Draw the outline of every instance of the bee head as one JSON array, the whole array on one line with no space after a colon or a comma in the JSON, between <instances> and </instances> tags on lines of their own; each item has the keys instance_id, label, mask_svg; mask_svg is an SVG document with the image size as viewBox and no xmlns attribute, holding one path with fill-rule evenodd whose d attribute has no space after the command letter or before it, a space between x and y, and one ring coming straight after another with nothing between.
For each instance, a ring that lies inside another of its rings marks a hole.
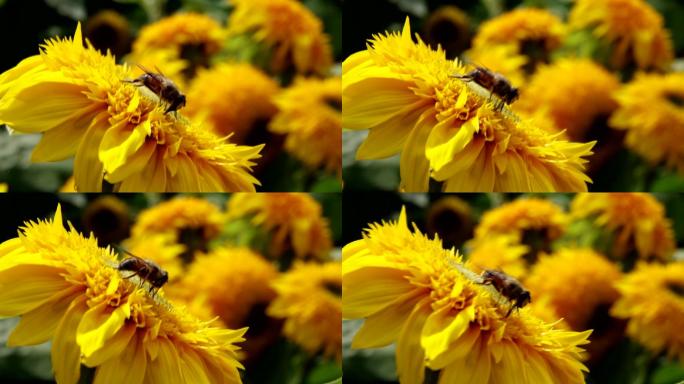
<instances>
[{"instance_id":1,"label":"bee head","mask_svg":"<svg viewBox=\"0 0 684 384\"><path fill-rule=\"evenodd\" d=\"M517 88L511 88L510 94L509 97L509 104L516 100L519 96L519 92Z\"/></svg>"},{"instance_id":2,"label":"bee head","mask_svg":"<svg viewBox=\"0 0 684 384\"><path fill-rule=\"evenodd\" d=\"M178 108L184 107L186 104L186 99L185 95L181 94L178 97Z\"/></svg>"},{"instance_id":3,"label":"bee head","mask_svg":"<svg viewBox=\"0 0 684 384\"><path fill-rule=\"evenodd\" d=\"M168 272L164 270L162 270L160 276L156 279L154 280L153 285L159 288L160 287L162 287L168 280Z\"/></svg>"},{"instance_id":4,"label":"bee head","mask_svg":"<svg viewBox=\"0 0 684 384\"><path fill-rule=\"evenodd\" d=\"M531 296L529 292L530 291L523 291L525 292L521 293L517 301L519 307L523 307L531 302Z\"/></svg>"}]
</instances>

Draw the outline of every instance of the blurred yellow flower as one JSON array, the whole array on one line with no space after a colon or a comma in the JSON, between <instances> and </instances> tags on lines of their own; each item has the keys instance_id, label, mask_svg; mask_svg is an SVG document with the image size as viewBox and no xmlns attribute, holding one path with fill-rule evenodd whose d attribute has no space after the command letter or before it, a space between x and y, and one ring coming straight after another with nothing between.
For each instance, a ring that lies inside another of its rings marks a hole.
<instances>
[{"instance_id":1,"label":"blurred yellow flower","mask_svg":"<svg viewBox=\"0 0 684 384\"><path fill-rule=\"evenodd\" d=\"M500 15L481 24L477 33L473 40L473 48L477 51L491 49L488 47L506 44L511 44L515 45L517 53L526 57L525 69L528 74L532 73L537 64L550 62L550 53L561 46L566 34L566 27L560 19L548 10L532 8L519 8Z\"/></svg>"},{"instance_id":2,"label":"blurred yellow flower","mask_svg":"<svg viewBox=\"0 0 684 384\"><path fill-rule=\"evenodd\" d=\"M225 32L219 23L208 15L197 13L177 13L142 27L138 37L133 44L132 57L144 60L145 56L149 55L158 50L163 50L173 52L168 61L175 62L181 61L186 65L183 69L185 77L189 78L193 76L196 68L209 66L210 57L221 49L225 35Z\"/></svg>"},{"instance_id":3,"label":"blurred yellow flower","mask_svg":"<svg viewBox=\"0 0 684 384\"><path fill-rule=\"evenodd\" d=\"M115 269L117 260L110 249L99 248L94 237L84 238L69 225L69 231L63 228L61 211L58 207L53 221L28 222L20 231L20 236L6 241L0 245L0 284L3 288L0 300L0 317L23 316L7 341L10 346L34 345L52 340L52 365L57 383L76 384L79 380L81 365L96 368L94 382L113 383L136 383L151 382L242 383L237 369L242 367L236 357L238 347L234 344L242 341L246 329L232 330L215 328L174 308L165 300L161 291L152 296L147 287L125 278Z\"/></svg>"},{"instance_id":4,"label":"blurred yellow flower","mask_svg":"<svg viewBox=\"0 0 684 384\"><path fill-rule=\"evenodd\" d=\"M131 27L125 16L111 9L105 9L93 14L89 14L84 27L84 37L93 44L93 46L103 53L110 51L115 57L119 57L129 49L131 36Z\"/></svg>"},{"instance_id":5,"label":"blurred yellow flower","mask_svg":"<svg viewBox=\"0 0 684 384\"><path fill-rule=\"evenodd\" d=\"M322 260L328 259L332 244L331 235L327 220L322 216L322 208L318 202L308 194L300 193L276 193L258 194L236 193L231 196L227 203L226 219L231 220L250 216L253 224L263 228L270 233L270 255L280 257L286 252L291 250L297 259L311 258Z\"/></svg>"},{"instance_id":6,"label":"blurred yellow flower","mask_svg":"<svg viewBox=\"0 0 684 384\"><path fill-rule=\"evenodd\" d=\"M298 73L305 74L314 73L322 75L327 73L332 63L332 50L328 36L323 33L323 24L308 8L298 1L294 0L232 0L231 3L234 7L229 17L227 31L229 36L250 34L259 42L263 42L272 50L271 57L271 69L275 72L280 73L292 68Z\"/></svg>"},{"instance_id":7,"label":"blurred yellow flower","mask_svg":"<svg viewBox=\"0 0 684 384\"><path fill-rule=\"evenodd\" d=\"M219 234L222 228L224 219L219 207L202 198L190 197L178 197L158 204L141 212L131 231L131 238L136 239L144 239L151 235L161 233L169 233L173 235L175 242L187 246L181 257L184 263L189 263L194 256L195 251L207 251L208 242Z\"/></svg>"},{"instance_id":8,"label":"blurred yellow flower","mask_svg":"<svg viewBox=\"0 0 684 384\"><path fill-rule=\"evenodd\" d=\"M439 44L445 50L447 57L452 58L457 57L469 45L471 38L470 25L470 21L467 14L458 7L451 5L443 5L431 11L425 23L424 30L425 42L435 49Z\"/></svg>"},{"instance_id":9,"label":"blurred yellow flower","mask_svg":"<svg viewBox=\"0 0 684 384\"><path fill-rule=\"evenodd\" d=\"M612 256L623 259L633 254L641 259L666 261L670 259L675 249L675 240L671 222L665 215L665 210L662 204L651 195L644 193L593 193L589 194L577 194L571 204L571 215L576 218L590 218L598 226L606 229L613 234Z\"/></svg>"},{"instance_id":10,"label":"blurred yellow flower","mask_svg":"<svg viewBox=\"0 0 684 384\"><path fill-rule=\"evenodd\" d=\"M567 142L517 117L507 108L500 109L495 104L500 100L489 100L491 93L473 82L467 82L453 76L464 74L464 67L456 61L447 61L442 50L432 50L419 39L417 43L412 42L408 18L402 32L375 36L370 42L367 50L355 53L343 62L343 127L353 129L371 129L356 155L360 160L385 158L400 152L401 191L427 191L430 177L442 183L443 191L585 191L590 180L583 172L585 161L581 158L589 155L593 143L584 144Z\"/></svg>"},{"instance_id":11,"label":"blurred yellow flower","mask_svg":"<svg viewBox=\"0 0 684 384\"><path fill-rule=\"evenodd\" d=\"M474 272L481 272L485 269L500 270L517 279L522 280L527 274L529 266L525 258L529 251L529 247L520 243L520 241L515 234L489 234L483 238L475 240L469 243L468 265Z\"/></svg>"},{"instance_id":12,"label":"blurred yellow flower","mask_svg":"<svg viewBox=\"0 0 684 384\"><path fill-rule=\"evenodd\" d=\"M615 109L617 105L612 95L620 86L619 78L592 61L587 59L561 59L550 65L540 67L523 89L520 99L515 105L515 110L533 116L540 114L552 121L558 131L565 130L570 140L586 140L589 136L592 125L605 120ZM602 129L606 129L605 122Z\"/></svg>"},{"instance_id":13,"label":"blurred yellow flower","mask_svg":"<svg viewBox=\"0 0 684 384\"><path fill-rule=\"evenodd\" d=\"M364 318L364 323L353 339L352 348L376 348L396 342L397 366L400 383L423 383L425 368L440 372L439 382L506 383L518 382L523 377L529 382L585 383L583 373L587 368L579 361L582 351L580 345L586 344L590 331L580 333L556 329L552 325L532 316L527 306L506 317L509 307L507 300L491 287L480 284L479 277L460 265L461 257L453 250L445 250L438 239L431 240L417 230L409 231L405 210L402 210L398 222L371 224L362 238L343 247L343 317L348 318Z\"/></svg>"},{"instance_id":14,"label":"blurred yellow flower","mask_svg":"<svg viewBox=\"0 0 684 384\"><path fill-rule=\"evenodd\" d=\"M614 285L621 277L621 273L618 267L601 255L590 249L562 249L550 255L542 256L532 268L524 283L534 298L549 297L550 305L560 317L564 319L574 330L583 330L591 328L590 323L596 311L610 307L618 297L618 293Z\"/></svg>"},{"instance_id":15,"label":"blurred yellow flower","mask_svg":"<svg viewBox=\"0 0 684 384\"><path fill-rule=\"evenodd\" d=\"M593 35L611 46L610 66L619 69L632 65L642 69L657 69L664 70L668 68L673 58L673 47L669 34L665 28L662 16L644 0L576 0L571 10L568 23L570 28L574 30L590 29Z\"/></svg>"},{"instance_id":16,"label":"blurred yellow flower","mask_svg":"<svg viewBox=\"0 0 684 384\"><path fill-rule=\"evenodd\" d=\"M527 240L535 240L540 242L541 249L549 250L550 243L559 238L565 231L569 222L569 216L563 212L562 208L550 200L535 198L521 198L511 202L505 203L484 213L479 224L475 230L475 240L486 240L489 236L500 234L513 235L517 241L527 244Z\"/></svg>"},{"instance_id":17,"label":"blurred yellow flower","mask_svg":"<svg viewBox=\"0 0 684 384\"><path fill-rule=\"evenodd\" d=\"M612 314L618 317L628 319L627 332L629 336L645 346L655 354L666 352L669 357L677 358L684 364L684 307L684 262L675 262L665 265L647 264L643 263L637 266L636 270L626 276L617 286L621 296L612 309Z\"/></svg>"},{"instance_id":18,"label":"blurred yellow flower","mask_svg":"<svg viewBox=\"0 0 684 384\"><path fill-rule=\"evenodd\" d=\"M262 147L237 146L207 132L177 113L165 113L165 107L151 91L122 81L131 78L129 68L116 65L112 56L103 56L90 46L83 47L80 23L73 39L51 39L42 46L41 54L27 58L13 68L0 75L0 121L18 131L28 133L43 132L43 137L32 153L32 161L43 162L63 160L75 154L74 174L77 191L102 191L104 181L110 183L117 192L141 191L253 191L258 181L248 172Z\"/></svg>"},{"instance_id":19,"label":"blurred yellow flower","mask_svg":"<svg viewBox=\"0 0 684 384\"><path fill-rule=\"evenodd\" d=\"M205 122L218 136L225 136L231 134L230 138L231 142L243 143L252 130L260 124L265 125L277 111L273 98L280 91L277 83L260 70L248 64L238 64L220 63L208 70L200 71L189 88L187 94L188 104L185 112L190 116Z\"/></svg>"},{"instance_id":20,"label":"blurred yellow flower","mask_svg":"<svg viewBox=\"0 0 684 384\"><path fill-rule=\"evenodd\" d=\"M329 262L324 264L306 263L297 261L290 270L279 277L272 285L278 294L267 309L267 313L271 316L285 319L283 333L290 339L312 354L320 352L325 356L341 361L342 347L342 281L341 266L339 262Z\"/></svg>"},{"instance_id":21,"label":"blurred yellow flower","mask_svg":"<svg viewBox=\"0 0 684 384\"><path fill-rule=\"evenodd\" d=\"M677 128L684 126L684 73L673 73L665 75L650 75L646 74L638 75L634 80L623 87L614 95L620 105L609 121L612 127L626 131L626 145L653 164L664 162L670 167L676 168L683 175L684 173L684 131Z\"/></svg>"},{"instance_id":22,"label":"blurred yellow flower","mask_svg":"<svg viewBox=\"0 0 684 384\"><path fill-rule=\"evenodd\" d=\"M341 176L342 128L341 80L338 76L323 80L298 78L293 85L276 97L275 101L279 110L271 122L269 129L274 132L287 135L285 141L285 149L294 156L313 169L322 168L329 172L335 173Z\"/></svg>"},{"instance_id":23,"label":"blurred yellow flower","mask_svg":"<svg viewBox=\"0 0 684 384\"><path fill-rule=\"evenodd\" d=\"M97 238L99 246L105 246L118 243L124 239L129 235L130 227L130 214L127 204L114 195L103 195L88 203L82 215L82 220L83 228L85 233L91 233Z\"/></svg>"}]
</instances>

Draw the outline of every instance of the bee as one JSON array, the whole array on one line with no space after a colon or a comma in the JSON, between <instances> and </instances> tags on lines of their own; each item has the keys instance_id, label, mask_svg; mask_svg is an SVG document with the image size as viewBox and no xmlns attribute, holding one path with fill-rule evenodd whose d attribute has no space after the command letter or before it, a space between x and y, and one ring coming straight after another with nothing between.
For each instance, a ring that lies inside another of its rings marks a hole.
<instances>
[{"instance_id":1,"label":"bee","mask_svg":"<svg viewBox=\"0 0 684 384\"><path fill-rule=\"evenodd\" d=\"M176 111L186 105L186 98L184 94L182 94L175 83L163 75L157 67L158 73L152 72L141 65L137 64L138 67L146 73L132 80L123 80L124 82L131 83L137 86L145 86L159 97L160 102L165 101L168 105L165 114Z\"/></svg>"},{"instance_id":2,"label":"bee","mask_svg":"<svg viewBox=\"0 0 684 384\"><path fill-rule=\"evenodd\" d=\"M513 87L507 79L502 75L481 66L477 66L474 70L464 75L452 75L452 77L458 78L466 82L473 81L486 89L490 91L490 100L493 93L495 95L502 101L494 108L500 111L503 107L504 103L509 105L519 97L519 92L517 88Z\"/></svg>"},{"instance_id":3,"label":"bee","mask_svg":"<svg viewBox=\"0 0 684 384\"><path fill-rule=\"evenodd\" d=\"M521 308L531 302L531 296L529 291L525 289L519 281L501 271L485 269L480 276L482 280L481 284L492 285L501 295L505 297L511 302L511 306L505 316L506 319L514 308Z\"/></svg>"},{"instance_id":4,"label":"bee","mask_svg":"<svg viewBox=\"0 0 684 384\"><path fill-rule=\"evenodd\" d=\"M141 279L141 284L146 281L150 284L150 292L155 292L165 284L168 280L168 273L153 261L141 258L123 249L118 249L129 256L120 262L116 268L120 271L128 271L134 273L124 278L127 279L137 276Z\"/></svg>"}]
</instances>

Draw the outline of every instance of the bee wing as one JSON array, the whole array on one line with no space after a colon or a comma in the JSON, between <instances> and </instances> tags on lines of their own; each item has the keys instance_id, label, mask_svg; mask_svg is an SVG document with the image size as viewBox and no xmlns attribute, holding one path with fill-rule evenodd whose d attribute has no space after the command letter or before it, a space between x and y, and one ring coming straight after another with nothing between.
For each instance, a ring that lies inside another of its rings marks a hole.
<instances>
[{"instance_id":1,"label":"bee wing","mask_svg":"<svg viewBox=\"0 0 684 384\"><path fill-rule=\"evenodd\" d=\"M142 258L121 247L117 245L112 246L118 251L118 252L123 253L133 258L138 259L144 261Z\"/></svg>"},{"instance_id":2,"label":"bee wing","mask_svg":"<svg viewBox=\"0 0 684 384\"><path fill-rule=\"evenodd\" d=\"M158 73L165 77L164 73L155 65L154 67Z\"/></svg>"},{"instance_id":3,"label":"bee wing","mask_svg":"<svg viewBox=\"0 0 684 384\"><path fill-rule=\"evenodd\" d=\"M138 63L136 63L136 66L140 68L143 71L148 74L153 74L153 72L147 68L142 65Z\"/></svg>"}]
</instances>

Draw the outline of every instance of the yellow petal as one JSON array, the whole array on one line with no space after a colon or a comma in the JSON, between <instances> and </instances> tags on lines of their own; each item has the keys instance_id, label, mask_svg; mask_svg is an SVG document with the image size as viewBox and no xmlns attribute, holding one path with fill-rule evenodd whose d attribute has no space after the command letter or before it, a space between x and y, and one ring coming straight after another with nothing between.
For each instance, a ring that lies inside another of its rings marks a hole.
<instances>
[{"instance_id":1,"label":"yellow petal","mask_svg":"<svg viewBox=\"0 0 684 384\"><path fill-rule=\"evenodd\" d=\"M167 180L169 190L174 191L200 191L199 176L198 171L192 159L184 155L176 156L178 169L175 175Z\"/></svg>"},{"instance_id":2,"label":"yellow petal","mask_svg":"<svg viewBox=\"0 0 684 384\"><path fill-rule=\"evenodd\" d=\"M128 345L126 349L123 353L116 355L102 364L97 368L93 384L127 383L125 384L142 384L145 376L147 361L146 354L142 342L141 337L135 336ZM178 380L175 382L184 382Z\"/></svg>"},{"instance_id":3,"label":"yellow petal","mask_svg":"<svg viewBox=\"0 0 684 384\"><path fill-rule=\"evenodd\" d=\"M452 162L456 154L464 150L468 144L472 142L474 134L479 128L479 119L475 116L458 127L454 127L455 115L438 123L431 131L426 143L426 156L430 161L430 165L435 172L439 171L446 165Z\"/></svg>"},{"instance_id":4,"label":"yellow petal","mask_svg":"<svg viewBox=\"0 0 684 384\"><path fill-rule=\"evenodd\" d=\"M75 295L83 288L75 286L70 289L59 291L43 304L35 309L24 314L17 326L10 335L7 342L7 346L15 346L34 345L42 343L48 340L53 336L54 332L63 316L71 303L75 299Z\"/></svg>"},{"instance_id":5,"label":"yellow petal","mask_svg":"<svg viewBox=\"0 0 684 384\"><path fill-rule=\"evenodd\" d=\"M397 296L407 293L412 287L406 278L406 272L396 270L387 268L364 268L345 275L343 281L343 317L348 318L355 318L366 317L384 308L395 300ZM355 287L352 289L347 287Z\"/></svg>"},{"instance_id":6,"label":"yellow petal","mask_svg":"<svg viewBox=\"0 0 684 384\"><path fill-rule=\"evenodd\" d=\"M63 271L62 269L48 266L38 265L19 265L14 267L0 271L0 316L16 316L33 310L52 298L55 293L69 289L72 285L64 280L60 275Z\"/></svg>"},{"instance_id":7,"label":"yellow petal","mask_svg":"<svg viewBox=\"0 0 684 384\"><path fill-rule=\"evenodd\" d=\"M151 133L151 121L147 119L132 129L125 120L117 126L108 129L102 138L99 148L99 159L104 165L104 170L109 174L115 174L122 167L129 165L130 158L146 143L146 137ZM140 157L140 161L134 164L133 168L141 169L141 166L147 161L154 150L154 145L144 150ZM125 175L135 172L131 170L120 172Z\"/></svg>"},{"instance_id":8,"label":"yellow petal","mask_svg":"<svg viewBox=\"0 0 684 384\"><path fill-rule=\"evenodd\" d=\"M404 192L424 192L428 191L429 181L429 164L425 154L425 144L433 124L428 121L429 117L432 113L429 111L421 116L409 136L404 146L400 160L401 190Z\"/></svg>"},{"instance_id":9,"label":"yellow petal","mask_svg":"<svg viewBox=\"0 0 684 384\"><path fill-rule=\"evenodd\" d=\"M487 351L487 347L480 345L486 341L481 341L476 344L471 352L462 359L457 360L445 367L442 371L440 377L439 384L492 384L505 383L506 381L500 382L494 381L490 379L490 373L496 370L491 370L491 359Z\"/></svg>"},{"instance_id":10,"label":"yellow petal","mask_svg":"<svg viewBox=\"0 0 684 384\"><path fill-rule=\"evenodd\" d=\"M356 158L360 160L384 158L399 153L410 133L410 129L414 126L421 112L421 108L412 105L407 107L405 111L398 113L388 120L376 126L370 128L369 134L360 146L356 154Z\"/></svg>"},{"instance_id":11,"label":"yellow petal","mask_svg":"<svg viewBox=\"0 0 684 384\"><path fill-rule=\"evenodd\" d=\"M191 349L186 348L184 351L180 351L183 357L180 361L180 365L184 382L200 384L212 384L206 374L206 369L202 361L196 353Z\"/></svg>"},{"instance_id":12,"label":"yellow petal","mask_svg":"<svg viewBox=\"0 0 684 384\"><path fill-rule=\"evenodd\" d=\"M426 359L431 360L443 354L449 350L453 343L465 333L470 323L475 318L475 307L471 305L460 311L454 316L451 307L446 306L439 310L432 313L427 319L421 335L421 344L425 351Z\"/></svg>"},{"instance_id":13,"label":"yellow petal","mask_svg":"<svg viewBox=\"0 0 684 384\"><path fill-rule=\"evenodd\" d=\"M485 138L478 137L471 141L463 150L452 157L449 163L444 164L439 170L433 170L432 177L439 181L443 181L452 177L457 173L469 170L473 165L480 155L485 145Z\"/></svg>"},{"instance_id":14,"label":"yellow petal","mask_svg":"<svg viewBox=\"0 0 684 384\"><path fill-rule=\"evenodd\" d=\"M145 382L149 384L164 384L178 382L182 376L179 358L174 345L169 341L165 339L158 339L159 343L159 352L157 358L149 363L148 369L146 371Z\"/></svg>"},{"instance_id":15,"label":"yellow petal","mask_svg":"<svg viewBox=\"0 0 684 384\"><path fill-rule=\"evenodd\" d=\"M419 99L410 89L410 83L394 79L387 79L369 78L350 86L345 89L343 106L344 110L342 123L344 128L351 129L367 129L382 124L404 111L406 106L414 104ZM403 127L406 131L410 127Z\"/></svg>"},{"instance_id":16,"label":"yellow petal","mask_svg":"<svg viewBox=\"0 0 684 384\"><path fill-rule=\"evenodd\" d=\"M132 338L135 334L136 330L136 326L132 324L125 325L114 335L99 349L94 351L88 356L84 356L83 361L84 364L90 367L94 367L102 364L106 361L122 353L126 347L130 344Z\"/></svg>"},{"instance_id":17,"label":"yellow petal","mask_svg":"<svg viewBox=\"0 0 684 384\"><path fill-rule=\"evenodd\" d=\"M91 107L80 114L53 128L44 132L43 136L32 152L31 159L32 162L50 162L63 160L75 154L83 136L94 117L94 113L98 106Z\"/></svg>"},{"instance_id":18,"label":"yellow petal","mask_svg":"<svg viewBox=\"0 0 684 384\"><path fill-rule=\"evenodd\" d=\"M52 365L56 382L62 384L76 384L80 375L80 350L76 342L76 329L81 318L87 308L84 297L82 296L76 300L72 302L55 331L55 336L52 342L51 355Z\"/></svg>"},{"instance_id":19,"label":"yellow petal","mask_svg":"<svg viewBox=\"0 0 684 384\"><path fill-rule=\"evenodd\" d=\"M17 131L30 133L41 132L54 128L75 117L81 115L92 105L92 101L83 95L84 87L73 83L60 72L41 72L32 76L28 76L20 82L15 82L15 89L8 91L0 102L0 120Z\"/></svg>"},{"instance_id":20,"label":"yellow petal","mask_svg":"<svg viewBox=\"0 0 684 384\"><path fill-rule=\"evenodd\" d=\"M396 362L399 381L403 383L423 383L424 379L424 352L420 344L420 336L422 328L430 312L429 305L426 300L418 304L407 319L403 328L400 333L396 349Z\"/></svg>"},{"instance_id":21,"label":"yellow petal","mask_svg":"<svg viewBox=\"0 0 684 384\"><path fill-rule=\"evenodd\" d=\"M94 307L90 308L84 315L78 326L77 335L77 342L81 347L83 355L87 357L104 347L109 341L122 327L126 318L130 317L130 304L127 302L117 308L113 312L106 301Z\"/></svg>"},{"instance_id":22,"label":"yellow petal","mask_svg":"<svg viewBox=\"0 0 684 384\"><path fill-rule=\"evenodd\" d=\"M391 305L367 318L354 337L352 344L352 348L358 349L367 348L376 348L385 346L397 340L400 332L405 322L408 317L421 296L415 292L412 292L398 297L395 301L397 304Z\"/></svg>"},{"instance_id":23,"label":"yellow petal","mask_svg":"<svg viewBox=\"0 0 684 384\"><path fill-rule=\"evenodd\" d=\"M167 190L166 185L166 168L163 161L164 154L160 151L157 151L150 159L150 160L146 167L139 172L132 175L121 182L118 192L163 192ZM223 190L222 186L215 191ZM203 189L205 192L207 189Z\"/></svg>"},{"instance_id":24,"label":"yellow petal","mask_svg":"<svg viewBox=\"0 0 684 384\"><path fill-rule=\"evenodd\" d=\"M105 113L96 116L82 139L74 161L74 175L76 188L78 192L101 192L102 188L103 174L103 166L98 157L98 151L97 149L104 134L108 115Z\"/></svg>"}]
</instances>

